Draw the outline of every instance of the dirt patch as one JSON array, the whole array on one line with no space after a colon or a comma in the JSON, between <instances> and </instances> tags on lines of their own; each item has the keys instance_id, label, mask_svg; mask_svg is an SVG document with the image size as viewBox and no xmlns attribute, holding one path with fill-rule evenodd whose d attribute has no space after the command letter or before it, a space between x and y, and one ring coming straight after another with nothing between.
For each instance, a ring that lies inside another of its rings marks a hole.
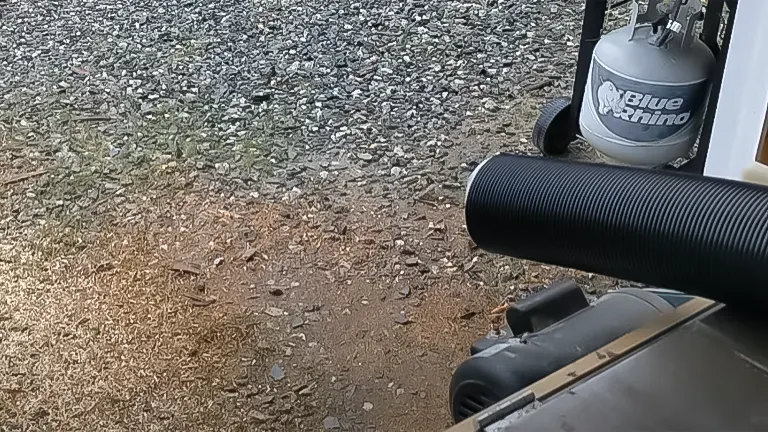
<instances>
[{"instance_id":1,"label":"dirt patch","mask_svg":"<svg viewBox=\"0 0 768 432\"><path fill-rule=\"evenodd\" d=\"M562 276L562 270L490 256L473 248L464 231L461 212L455 204L384 206L359 199L344 202L325 200L295 206L263 204L248 207L196 192L145 205L145 209L115 223L87 242L79 254L45 262L35 248L6 247L0 260L0 353L0 423L21 430L130 430L321 430L325 420L346 430L440 431L449 425L447 385L452 371L467 354L469 343L491 329L487 313L506 293L523 292Z\"/></svg>"},{"instance_id":2,"label":"dirt patch","mask_svg":"<svg viewBox=\"0 0 768 432\"><path fill-rule=\"evenodd\" d=\"M137 427L141 429L185 429L191 425L225 425L247 416L232 417L232 409L226 409L231 385L247 375L250 367L263 361L269 350L249 349L249 363L243 364L237 355L249 347L255 347L259 323L253 320L247 310L232 302L200 307L192 301L201 295L189 279L170 272L162 243L153 238L155 233L137 226L103 234L79 260L55 262L47 270L36 259L19 263L17 254L2 267L3 291L1 334L3 379L0 397L5 409L0 410L0 423L25 430L35 426L47 430L120 430ZM17 269L28 264L38 264L37 268Z\"/></svg>"}]
</instances>

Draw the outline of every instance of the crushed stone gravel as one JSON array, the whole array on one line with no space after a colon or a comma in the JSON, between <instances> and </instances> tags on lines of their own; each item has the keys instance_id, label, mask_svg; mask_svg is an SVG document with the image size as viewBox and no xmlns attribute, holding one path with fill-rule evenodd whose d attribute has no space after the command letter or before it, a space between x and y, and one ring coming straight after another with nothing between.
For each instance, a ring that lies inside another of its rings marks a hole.
<instances>
[{"instance_id":1,"label":"crushed stone gravel","mask_svg":"<svg viewBox=\"0 0 768 432\"><path fill-rule=\"evenodd\" d=\"M126 0L12 1L0 3L0 132L6 142L36 142L37 150L27 164L55 165L63 179L84 171L103 177L141 177L139 166L182 165L227 185L274 195L310 191L319 184L347 181L339 172L352 166L377 177L396 178L439 164L449 150L459 144L450 132L463 125L502 115L543 80L549 84L533 94L563 93L570 84L583 2L558 1L354 1L336 0L294 1Z\"/></svg>"},{"instance_id":2,"label":"crushed stone gravel","mask_svg":"<svg viewBox=\"0 0 768 432\"><path fill-rule=\"evenodd\" d=\"M232 281L193 285L194 271L169 276L158 264L158 244L189 246L221 273L232 267L256 272L265 252L285 251L288 264L310 258L310 270L320 262L300 244L319 235L325 247L342 255L342 262L328 262L314 277L334 287L352 279L370 291L365 299L347 298L299 309L292 295L317 293L292 284L273 286L252 301L283 313L264 314L261 336L312 332L331 312L391 330L420 348L419 362L403 374L388 352L366 360L394 377L413 375L414 384L380 382L401 403L430 403L428 428L439 424L443 383L431 381L425 393L420 375L439 366L447 376L446 357L467 345L430 336L446 331L443 315L475 316L458 307L459 297L424 296L438 274L452 287L465 279L474 287L503 286L514 280L524 292L548 280L552 270L473 255L460 233L461 188L471 168L493 151L533 152L527 139L541 101L570 92L584 0L387 1L383 0L0 0L0 233L0 284L14 289L0 301L0 343L12 341L14 362L5 364L14 376L0 387L0 411L31 424L83 424L104 429L124 427L113 414L120 411L148 430L216 422L246 430L304 430L303 408L313 412L315 428L363 430L363 419L349 417L373 396L353 383L370 382L371 368L334 370L333 391L346 393L350 408L315 399L313 386L287 388L302 377L287 359L298 344L260 347L266 354L249 359L256 372L227 375L242 349L253 345L252 316L233 315L224 295ZM242 246L241 220L229 204L248 207L249 200L270 203L297 202L323 218L322 225L309 217L266 213L248 218L273 223L259 232L259 252ZM225 199L187 203L182 214L201 225L176 234L172 204L203 187ZM336 351L294 355L312 362L336 354L338 366L358 355L357 344L338 342ZM51 264L91 255L94 274L69 274ZM94 221L110 217L117 223L92 233L109 244L100 250L82 234ZM387 300L370 287L398 277L408 271L408 287L396 286ZM367 331L334 321L336 337L366 338ZM142 225L148 202L165 211L151 228ZM384 229L349 217L354 214L382 214ZM30 231L45 239L29 251L18 245ZM279 284L290 268L278 262L268 266ZM363 307L378 301L390 308L376 317ZM461 318L450 330L471 337L466 318ZM387 402L378 399L370 415L388 416ZM304 237L292 237L284 228L306 223ZM105 327L122 347L123 356L100 333ZM5 391L26 404L17 413L6 396ZM20 392L30 389L50 396L37 401ZM105 251L122 258L101 268ZM389 338L375 348L401 350ZM264 245L264 241L279 234L284 245ZM214 251L205 249L219 240L228 246ZM223 220L231 242L220 239ZM441 354L430 359L424 345ZM179 367L179 358L199 369ZM30 380L40 373L49 373L37 383ZM167 317L183 311L170 325ZM411 352L394 353L412 359Z\"/></svg>"}]
</instances>

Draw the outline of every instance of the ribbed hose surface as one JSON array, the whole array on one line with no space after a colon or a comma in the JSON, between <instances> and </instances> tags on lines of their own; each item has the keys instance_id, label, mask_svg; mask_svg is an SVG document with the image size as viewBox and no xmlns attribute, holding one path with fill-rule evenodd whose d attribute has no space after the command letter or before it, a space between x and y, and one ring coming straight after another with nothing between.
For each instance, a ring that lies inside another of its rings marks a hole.
<instances>
[{"instance_id":1,"label":"ribbed hose surface","mask_svg":"<svg viewBox=\"0 0 768 432\"><path fill-rule=\"evenodd\" d=\"M489 159L476 172L467 192L466 213L467 228L474 242L480 247L491 252L679 290L717 300L735 307L763 307L768 305L768 188L745 183L678 173L607 165L565 162L549 159L501 154Z\"/></svg>"}]
</instances>

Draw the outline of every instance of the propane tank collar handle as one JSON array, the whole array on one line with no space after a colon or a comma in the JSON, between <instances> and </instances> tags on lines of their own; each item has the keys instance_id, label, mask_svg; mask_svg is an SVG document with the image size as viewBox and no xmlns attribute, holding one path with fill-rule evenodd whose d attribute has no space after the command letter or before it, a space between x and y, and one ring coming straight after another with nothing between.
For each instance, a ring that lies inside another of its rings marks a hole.
<instances>
[{"instance_id":1,"label":"propane tank collar handle","mask_svg":"<svg viewBox=\"0 0 768 432\"><path fill-rule=\"evenodd\" d=\"M674 28L678 27L682 28L682 25L677 21L682 12L687 13L687 7L685 11L683 9L683 0L675 0L672 6L665 15L668 19L667 24L658 37L652 38L649 42L656 47L663 47L672 37Z\"/></svg>"}]
</instances>

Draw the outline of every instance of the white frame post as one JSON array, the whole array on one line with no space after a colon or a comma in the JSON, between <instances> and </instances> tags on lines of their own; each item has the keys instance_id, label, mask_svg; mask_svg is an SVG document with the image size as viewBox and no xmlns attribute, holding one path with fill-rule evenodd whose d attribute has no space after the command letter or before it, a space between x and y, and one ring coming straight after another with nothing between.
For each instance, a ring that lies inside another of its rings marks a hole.
<instances>
[{"instance_id":1,"label":"white frame post","mask_svg":"<svg viewBox=\"0 0 768 432\"><path fill-rule=\"evenodd\" d=\"M764 128L768 106L768 24L768 0L741 0L738 4L719 97L718 105L714 121L709 150L703 175L740 180L747 180L768 183L768 167L755 162L759 147L763 138ZM756 171L764 171L764 182L762 174L755 176Z\"/></svg>"}]
</instances>

